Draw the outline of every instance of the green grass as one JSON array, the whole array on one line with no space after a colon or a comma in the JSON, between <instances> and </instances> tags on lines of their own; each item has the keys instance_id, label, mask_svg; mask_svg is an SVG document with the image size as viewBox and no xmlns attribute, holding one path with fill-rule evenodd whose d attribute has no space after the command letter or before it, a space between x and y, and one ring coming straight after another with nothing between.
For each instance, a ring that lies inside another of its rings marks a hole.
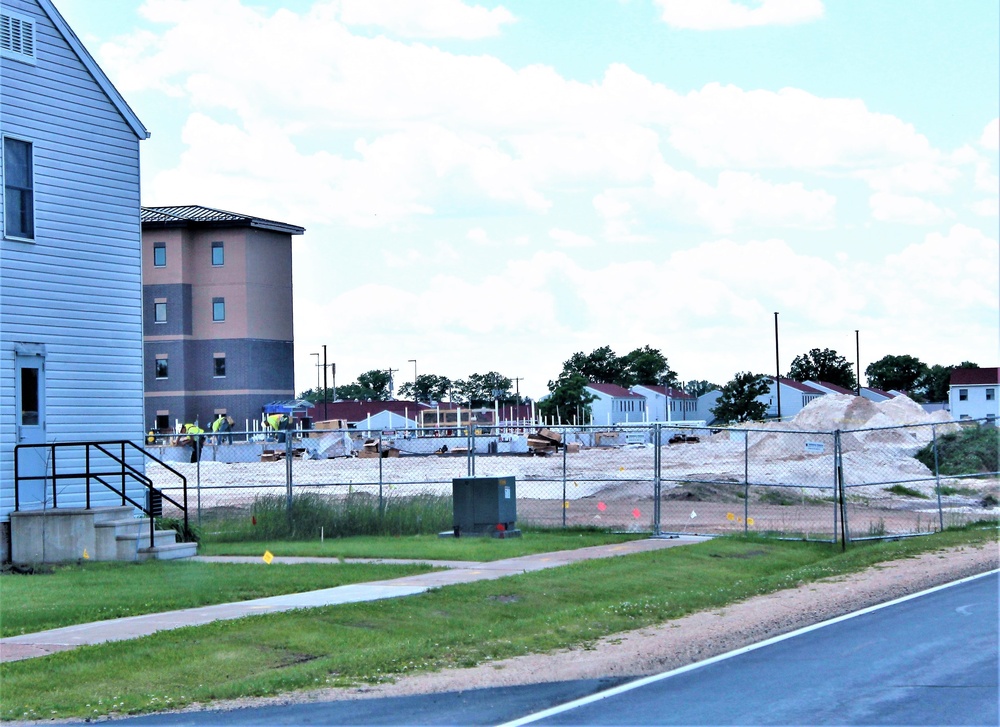
<instances>
[{"instance_id":1,"label":"green grass","mask_svg":"<svg viewBox=\"0 0 1000 727\"><path fill-rule=\"evenodd\" d=\"M974 426L964 428L958 433L947 434L937 438L939 473L943 475L954 475L992 473L1000 472L1000 427L992 426ZM935 465L934 456L934 442L927 445L913 456L934 472Z\"/></svg>"},{"instance_id":2,"label":"green grass","mask_svg":"<svg viewBox=\"0 0 1000 727\"><path fill-rule=\"evenodd\" d=\"M317 493L296 493L289 511L285 495L261 495L256 498L248 512L235 511L214 513L202 518L201 528L202 542L219 541L318 540L321 532L328 538L359 536L399 536L421 534L435 534L452 528L452 501L450 496L427 494L408 496L389 494L380 501L378 496L363 492L351 492L344 497Z\"/></svg>"},{"instance_id":3,"label":"green grass","mask_svg":"<svg viewBox=\"0 0 1000 727\"><path fill-rule=\"evenodd\" d=\"M0 716L5 719L91 717L162 710L200 702L313 688L380 682L413 672L476 664L502 658L586 644L603 636L663 622L695 611L719 607L748 597L862 569L870 565L945 547L996 544L996 526L891 542L858 544L843 553L838 546L744 538L721 538L698 544L616 558L588 561L552 570L438 589L418 596L261 616L156 634L138 640L85 647L37 659L2 664L3 704Z\"/></svg>"},{"instance_id":4,"label":"green grass","mask_svg":"<svg viewBox=\"0 0 1000 727\"><path fill-rule=\"evenodd\" d=\"M198 552L202 555L260 555L266 549L276 555L314 557L359 558L413 558L433 560L490 561L539 553L624 542L647 536L634 534L616 534L600 531L567 529L569 530L526 530L520 538L499 539L478 537L442 538L435 535L418 535L395 537L356 537L306 541L272 540L261 542L204 542Z\"/></svg>"},{"instance_id":5,"label":"green grass","mask_svg":"<svg viewBox=\"0 0 1000 727\"><path fill-rule=\"evenodd\" d=\"M940 494L943 496L959 495L971 497L979 497L981 493L976 489L969 487L957 487L949 485L942 485L940 488Z\"/></svg>"},{"instance_id":6,"label":"green grass","mask_svg":"<svg viewBox=\"0 0 1000 727\"><path fill-rule=\"evenodd\" d=\"M886 491L897 495L914 498L925 499L930 499L929 496L915 489L907 487L903 485L898 484L885 488Z\"/></svg>"},{"instance_id":7,"label":"green grass","mask_svg":"<svg viewBox=\"0 0 1000 727\"><path fill-rule=\"evenodd\" d=\"M31 575L6 574L0 577L3 607L0 611L0 635L5 637L83 623L320 589L355 583L393 578L431 570L425 565L307 564L298 565L231 564L173 561L151 561L142 563L90 563L54 567L51 572Z\"/></svg>"}]
</instances>

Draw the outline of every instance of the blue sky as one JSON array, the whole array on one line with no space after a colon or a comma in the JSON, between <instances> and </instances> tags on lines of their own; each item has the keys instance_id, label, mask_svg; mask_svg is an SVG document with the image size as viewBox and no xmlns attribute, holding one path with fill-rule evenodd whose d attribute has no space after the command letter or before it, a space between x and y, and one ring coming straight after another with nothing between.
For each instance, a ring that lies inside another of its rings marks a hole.
<instances>
[{"instance_id":1,"label":"blue sky","mask_svg":"<svg viewBox=\"0 0 1000 727\"><path fill-rule=\"evenodd\" d=\"M969 360L996 366L1000 347L1000 263L998 259L998 115L1000 12L995 2L763 0L512 0L501 3L451 0L55 0L60 10L153 134L142 146L143 204L203 204L303 225L308 233L295 240L296 384L299 391L315 384L312 353L325 343L343 384L372 367L401 369L397 383L412 378L412 369L459 378L492 370L523 379L520 391L538 397L572 353L609 345L620 354L644 345L660 348L681 378L726 382L735 372L774 370L773 311L780 311L782 365L811 348L832 348L854 360L854 329L860 329L862 367L886 354L913 354L930 364Z\"/></svg>"}]
</instances>

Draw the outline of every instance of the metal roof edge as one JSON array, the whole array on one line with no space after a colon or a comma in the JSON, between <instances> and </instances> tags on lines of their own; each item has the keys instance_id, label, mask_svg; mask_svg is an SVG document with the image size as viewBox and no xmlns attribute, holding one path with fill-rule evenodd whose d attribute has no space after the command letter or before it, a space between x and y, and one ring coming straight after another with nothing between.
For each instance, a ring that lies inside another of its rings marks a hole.
<instances>
[{"instance_id":1,"label":"metal roof edge","mask_svg":"<svg viewBox=\"0 0 1000 727\"><path fill-rule=\"evenodd\" d=\"M45 13L77 55L81 61L139 139L148 139L151 135L127 102L91 55L70 26L55 7L51 0L37 0L40 9Z\"/></svg>"}]
</instances>

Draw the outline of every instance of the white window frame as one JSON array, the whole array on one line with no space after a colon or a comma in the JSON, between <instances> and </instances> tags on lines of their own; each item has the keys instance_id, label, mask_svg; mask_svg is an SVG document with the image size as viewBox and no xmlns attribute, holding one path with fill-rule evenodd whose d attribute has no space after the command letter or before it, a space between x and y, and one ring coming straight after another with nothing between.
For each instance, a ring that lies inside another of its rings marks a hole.
<instances>
[{"instance_id":1,"label":"white window frame","mask_svg":"<svg viewBox=\"0 0 1000 727\"><path fill-rule=\"evenodd\" d=\"M0 165L4 164L3 159L6 153L6 141L11 140L28 144L30 149L31 195L31 211L32 237L23 237L6 233L8 216L6 205L7 175L5 167L3 174L2 195L0 195L0 205L3 205L3 228L0 232L5 240L34 243L37 238L37 221L35 211L36 186L35 171L35 144L34 140L11 134L4 134L0 139Z\"/></svg>"}]
</instances>

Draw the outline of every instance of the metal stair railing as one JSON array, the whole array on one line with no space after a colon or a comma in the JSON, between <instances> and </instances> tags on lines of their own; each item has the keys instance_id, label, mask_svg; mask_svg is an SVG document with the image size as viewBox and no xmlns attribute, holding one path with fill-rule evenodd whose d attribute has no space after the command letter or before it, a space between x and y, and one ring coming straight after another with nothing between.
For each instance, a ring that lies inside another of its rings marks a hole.
<instances>
[{"instance_id":1,"label":"metal stair railing","mask_svg":"<svg viewBox=\"0 0 1000 727\"><path fill-rule=\"evenodd\" d=\"M122 505L131 504L142 512L150 521L150 547L155 547L155 517L162 516L162 502L166 500L182 512L185 532L189 531L187 478L162 460L128 440L90 441L60 442L14 445L14 511L20 511L20 486L22 482L41 480L45 482L51 481L52 508L58 507L58 485L60 481L85 479L85 509L91 509L91 485L93 481L121 497ZM151 479L127 461L126 451L139 453L146 459L155 462L180 479L182 484L182 504L155 487ZM29 449L48 449L51 472L41 475L21 475L20 452ZM84 471L60 471L58 466L57 451L84 448ZM140 484L148 494L143 503L136 502L126 491L129 482ZM95 468L97 464L102 464L108 460L118 468ZM104 456L98 463L91 462L93 450ZM120 488L105 478L120 478Z\"/></svg>"}]
</instances>

